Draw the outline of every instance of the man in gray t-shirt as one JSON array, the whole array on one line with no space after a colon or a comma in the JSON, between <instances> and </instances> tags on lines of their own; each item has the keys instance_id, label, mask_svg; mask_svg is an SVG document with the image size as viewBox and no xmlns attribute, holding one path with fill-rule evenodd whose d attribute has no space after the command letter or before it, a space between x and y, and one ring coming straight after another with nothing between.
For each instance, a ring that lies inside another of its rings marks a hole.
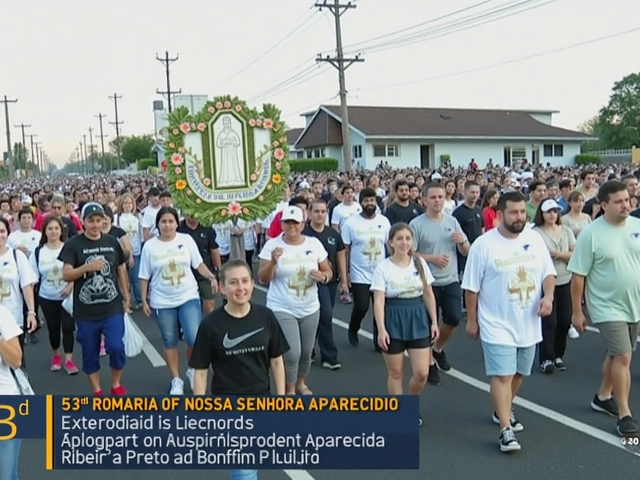
<instances>
[{"instance_id":1,"label":"man in gray t-shirt","mask_svg":"<svg viewBox=\"0 0 640 480\"><path fill-rule=\"evenodd\" d=\"M442 313L443 324L440 330L440 337L433 346L432 364L429 373L428 382L433 385L438 385L440 381L438 368L448 372L451 368L444 351L444 347L461 321L462 313L462 294L459 277L457 253L465 257L468 253L470 244L459 223L454 217L443 213L443 209L445 201L445 190L441 184L428 184L423 191L423 199L426 209L425 213L412 220L410 224L414 232L414 250L427 262L434 277L433 289L437 304Z\"/></svg>"}]
</instances>

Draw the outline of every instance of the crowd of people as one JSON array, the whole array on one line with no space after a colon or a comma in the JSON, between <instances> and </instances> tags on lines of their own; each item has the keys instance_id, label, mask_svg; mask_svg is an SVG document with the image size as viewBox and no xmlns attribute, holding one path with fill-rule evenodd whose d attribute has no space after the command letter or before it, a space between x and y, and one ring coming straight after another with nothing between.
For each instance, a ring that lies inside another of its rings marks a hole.
<instances>
[{"instance_id":1,"label":"crowd of people","mask_svg":"<svg viewBox=\"0 0 640 480\"><path fill-rule=\"evenodd\" d=\"M74 375L83 370L95 395L104 395L99 377L100 357L109 355L111 395L125 395L124 313L137 310L154 319L161 335L169 378L167 393L183 396L187 379L191 392L199 396L208 391L208 368L213 367L210 393L312 395L308 374L318 351L320 364L331 371L342 368L331 323L336 300L353 305L347 334L350 345L359 347L361 324L369 311L374 316L373 346L386 365L388 394L403 394L404 353L408 354L412 374L407 393L418 396L427 384L440 385L440 372L452 369L446 346L466 316L466 335L481 341L487 377L491 377L492 420L500 427L499 446L504 453L521 449L515 434L525 429L511 408L513 399L536 362L545 375L571 369L567 338L578 338L589 321L599 328L606 349L601 382L590 404L594 410L617 418L616 429L622 437L640 434L629 406L631 357L637 343L640 314L640 212L638 208L640 167L631 164L591 168L517 165L509 168L489 164L482 170L473 160L468 167L447 167L432 171L392 168L384 164L371 171L293 173L281 201L268 218L204 226L192 217L182 217L161 175L73 177L61 176L5 184L0 204L0 394L21 394L14 371L25 364L24 345L37 343L45 324L52 358L48 369ZM16 480L19 441L0 442L0 480ZM269 288L264 306L253 303L254 278ZM256 479L257 470L234 470L231 479ZM178 348L183 339L188 365L180 370ZM76 367L75 346L80 345L82 365ZM216 294L222 294L222 305L215 305ZM232 247L241 244L245 254Z\"/></svg>"}]
</instances>

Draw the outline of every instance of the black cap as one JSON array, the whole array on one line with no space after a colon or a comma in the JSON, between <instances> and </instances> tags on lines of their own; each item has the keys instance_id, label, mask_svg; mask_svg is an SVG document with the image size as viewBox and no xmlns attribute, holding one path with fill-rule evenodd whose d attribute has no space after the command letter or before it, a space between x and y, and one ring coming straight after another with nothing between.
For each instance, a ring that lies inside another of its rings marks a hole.
<instances>
[{"instance_id":1,"label":"black cap","mask_svg":"<svg viewBox=\"0 0 640 480\"><path fill-rule=\"evenodd\" d=\"M92 216L96 215L105 216L104 210L100 204L93 202L89 202L83 206L81 214L83 220L87 219Z\"/></svg>"}]
</instances>

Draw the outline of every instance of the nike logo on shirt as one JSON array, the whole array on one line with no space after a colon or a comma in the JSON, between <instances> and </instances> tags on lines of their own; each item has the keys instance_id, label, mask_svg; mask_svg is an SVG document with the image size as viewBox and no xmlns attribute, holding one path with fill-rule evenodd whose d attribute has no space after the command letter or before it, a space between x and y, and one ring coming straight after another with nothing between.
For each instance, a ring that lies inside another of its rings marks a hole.
<instances>
[{"instance_id":1,"label":"nike logo on shirt","mask_svg":"<svg viewBox=\"0 0 640 480\"><path fill-rule=\"evenodd\" d=\"M234 339L230 339L228 332L223 339L223 347L226 349L231 349L253 336L259 333L265 329L263 327L256 330L243 335L238 337Z\"/></svg>"}]
</instances>

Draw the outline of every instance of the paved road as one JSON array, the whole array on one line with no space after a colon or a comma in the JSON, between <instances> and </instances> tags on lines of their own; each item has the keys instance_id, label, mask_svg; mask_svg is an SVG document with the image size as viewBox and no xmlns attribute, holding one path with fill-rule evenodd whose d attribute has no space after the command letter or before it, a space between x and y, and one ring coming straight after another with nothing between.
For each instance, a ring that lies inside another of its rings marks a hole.
<instances>
[{"instance_id":1,"label":"paved road","mask_svg":"<svg viewBox=\"0 0 640 480\"><path fill-rule=\"evenodd\" d=\"M420 400L425 423L421 431L421 469L417 471L269 471L260 473L263 480L422 480L429 478L492 480L499 478L516 478L520 480L551 478L567 480L616 478L625 479L640 478L640 458L623 450L615 433L615 420L590 410L589 404L598 385L603 349L597 333L586 333L578 340L570 342L566 360L568 371L547 376L537 373L525 381L516 411L526 430L518 436L524 449L513 455L500 454L497 444L497 427L490 420L491 409L480 346L464 337L464 331L458 331L447 349L448 356L454 368L450 375L443 375L441 386L427 388ZM309 385L314 392L321 394L385 394L386 375L382 359L371 347L371 316L365 320L360 348L348 346L344 321L349 321L350 307L338 303L335 312L335 335L343 368L338 371L328 371L315 364L309 378ZM130 394L148 394L168 391L169 378L158 354L161 350L160 336L153 320L137 315L135 321L150 343L143 354L129 361L123 382ZM38 393L69 394L87 394L88 386L83 376L69 377L62 373L49 373L48 368L49 354L46 342L26 347L33 385ZM80 472L44 472L44 442L27 441L23 448L20 467L21 479L112 480L115 472L104 471ZM228 478L226 473L217 471L192 471L187 474L190 480L215 480ZM636 373L633 381L632 410L640 413L640 376ZM174 480L186 474L182 471L163 470L153 473L154 480ZM127 471L116 474L123 480L140 480L148 478L148 472ZM263 304L266 295L258 290L255 301ZM104 358L104 385L108 385L107 362ZM636 358L636 369L640 364Z\"/></svg>"}]
</instances>

